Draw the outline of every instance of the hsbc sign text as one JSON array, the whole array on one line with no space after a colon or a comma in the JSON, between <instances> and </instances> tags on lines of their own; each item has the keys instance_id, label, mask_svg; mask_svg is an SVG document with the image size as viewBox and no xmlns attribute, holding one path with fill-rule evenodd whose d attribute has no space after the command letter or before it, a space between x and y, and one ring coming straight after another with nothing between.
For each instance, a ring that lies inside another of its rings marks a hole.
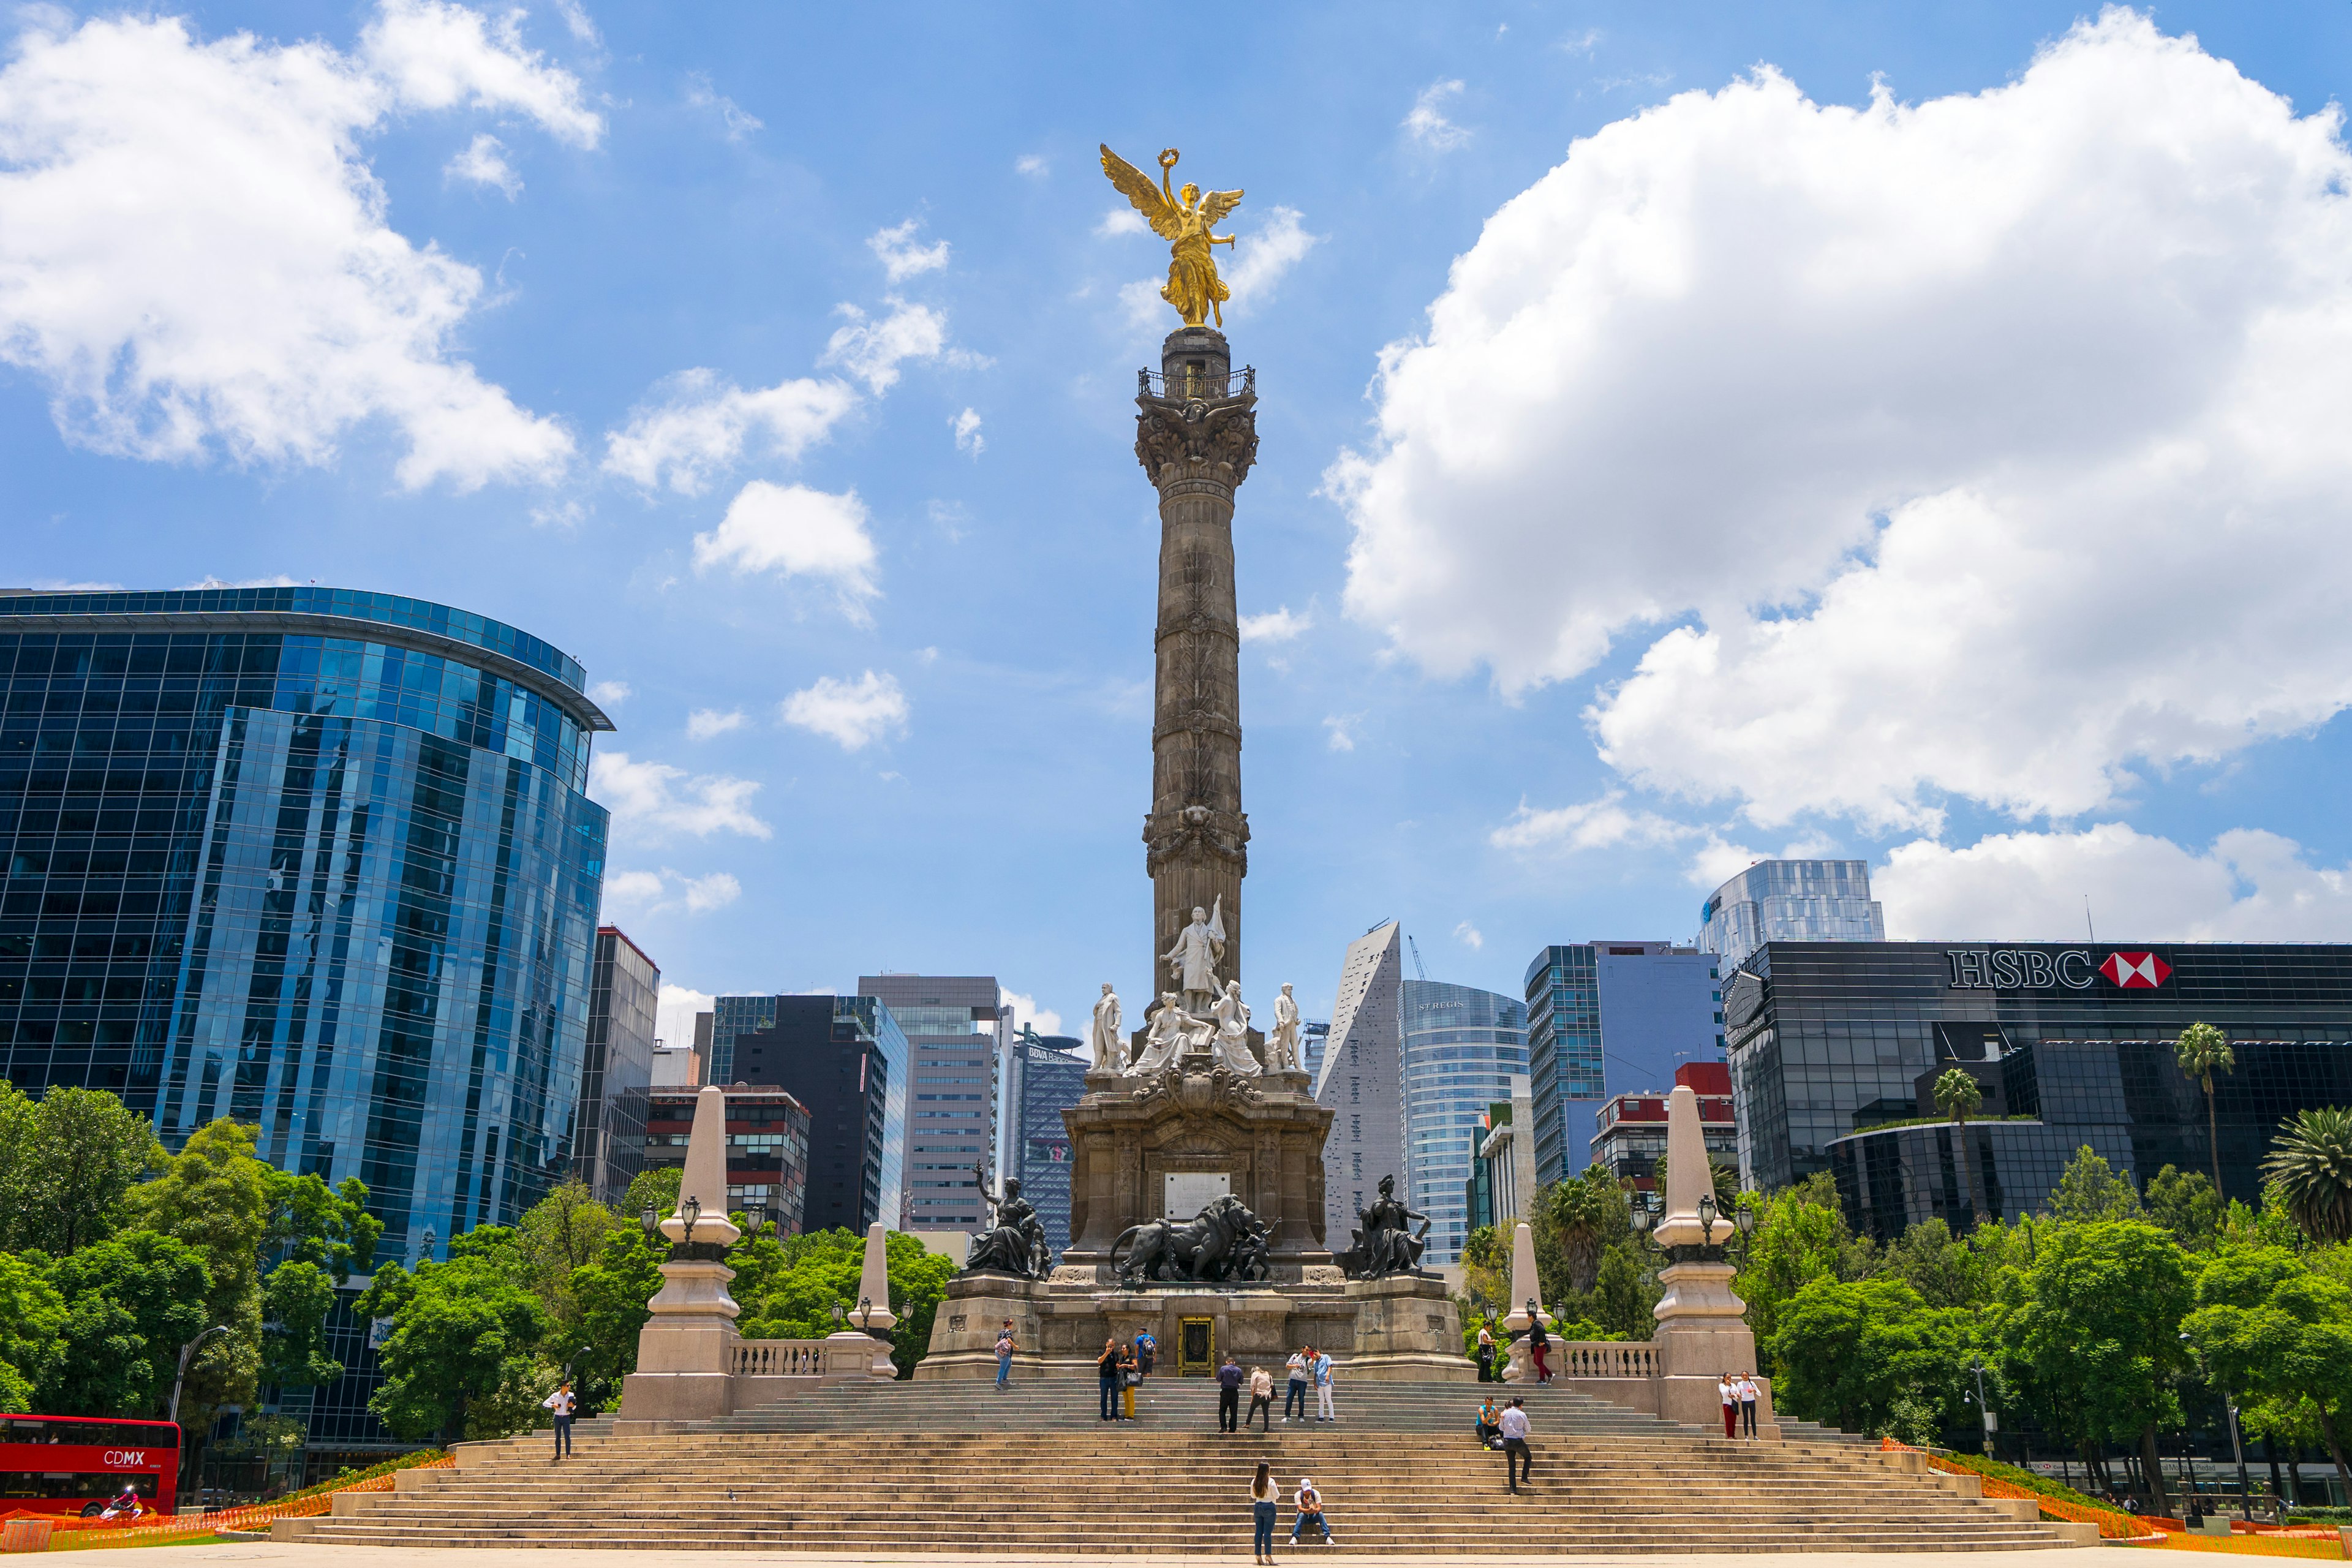
<instances>
[{"instance_id":1,"label":"hsbc sign text","mask_svg":"<svg viewBox=\"0 0 2352 1568\"><path fill-rule=\"evenodd\" d=\"M1996 949L1947 951L1950 988L2003 991L2059 990L2080 992L2094 989L2102 976L2115 988L2128 990L2161 989L2173 972L2163 958L2145 951L2116 951L2101 955L2088 950Z\"/></svg>"}]
</instances>

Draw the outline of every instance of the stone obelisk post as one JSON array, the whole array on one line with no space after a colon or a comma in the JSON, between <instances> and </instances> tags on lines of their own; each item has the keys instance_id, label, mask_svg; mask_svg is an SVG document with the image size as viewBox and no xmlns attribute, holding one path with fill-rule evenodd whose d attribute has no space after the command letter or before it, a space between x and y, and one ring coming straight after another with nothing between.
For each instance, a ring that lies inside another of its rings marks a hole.
<instances>
[{"instance_id":1,"label":"stone obelisk post","mask_svg":"<svg viewBox=\"0 0 2352 1568\"><path fill-rule=\"evenodd\" d=\"M1696 1096L1687 1085L1678 1085L1668 1097L1668 1136L1665 1213L1654 1236L1670 1260L1658 1275L1666 1291L1653 1311L1658 1325L1652 1341L1658 1347L1658 1414L1673 1420L1705 1426L1720 1419L1718 1383L1723 1373L1755 1374L1758 1366L1754 1336L1744 1320L1745 1305L1730 1288L1737 1268L1724 1259L1722 1247L1737 1231L1733 1216L1712 1213L1713 1180ZM1759 1378L1759 1435L1777 1438L1769 1379ZM1709 1213L1702 1216L1701 1198L1709 1199Z\"/></svg>"},{"instance_id":2,"label":"stone obelisk post","mask_svg":"<svg viewBox=\"0 0 2352 1568\"><path fill-rule=\"evenodd\" d=\"M734 1275L724 1260L727 1249L741 1234L729 1217L727 1205L725 1094L718 1086L706 1086L698 1093L677 1208L658 1227L673 1247L669 1258L658 1267L666 1283L648 1304L652 1316L641 1331L636 1371L625 1378L621 1415L625 1421L699 1419L730 1414L733 1407L732 1356L739 1338L735 1324L740 1310L727 1289Z\"/></svg>"},{"instance_id":3,"label":"stone obelisk post","mask_svg":"<svg viewBox=\"0 0 2352 1568\"><path fill-rule=\"evenodd\" d=\"M1158 491L1162 526L1156 642L1152 800L1143 834L1153 886L1152 997L1172 986L1160 955L1168 952L1197 907L1207 910L1222 900L1225 947L1218 976L1237 981L1242 973L1242 888L1249 832L1241 799L1237 615L1233 532L1235 489L1244 480L1255 456L1254 374L1233 374L1226 339L1213 328L1187 325L1166 337L1160 386L1145 373L1138 397L1137 456Z\"/></svg>"}]
</instances>

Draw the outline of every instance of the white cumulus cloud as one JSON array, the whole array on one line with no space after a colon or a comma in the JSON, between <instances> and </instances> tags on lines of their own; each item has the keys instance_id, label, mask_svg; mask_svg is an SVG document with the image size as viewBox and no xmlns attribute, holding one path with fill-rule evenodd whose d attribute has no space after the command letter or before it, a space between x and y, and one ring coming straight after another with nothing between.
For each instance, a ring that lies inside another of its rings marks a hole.
<instances>
[{"instance_id":1,"label":"white cumulus cloud","mask_svg":"<svg viewBox=\"0 0 2352 1568\"><path fill-rule=\"evenodd\" d=\"M1483 932L1473 923L1466 920L1458 923L1453 931L1455 938L1475 951L1482 949L1484 942Z\"/></svg>"},{"instance_id":2,"label":"white cumulus cloud","mask_svg":"<svg viewBox=\"0 0 2352 1568\"><path fill-rule=\"evenodd\" d=\"M698 741L709 739L742 728L747 721L746 717L740 710L719 710L702 709L690 711L686 728L689 738Z\"/></svg>"},{"instance_id":3,"label":"white cumulus cloud","mask_svg":"<svg viewBox=\"0 0 2352 1568\"><path fill-rule=\"evenodd\" d=\"M478 133L467 146L453 156L443 171L446 178L492 186L501 191L510 201L521 193L523 183L506 157L505 146L495 135Z\"/></svg>"},{"instance_id":4,"label":"white cumulus cloud","mask_svg":"<svg viewBox=\"0 0 2352 1568\"><path fill-rule=\"evenodd\" d=\"M521 45L509 21L432 0L384 0L351 54L315 40L279 47L244 32L205 41L184 18L121 14L71 24L55 9L32 9L0 79L0 356L48 384L55 422L68 440L106 454L178 461L221 454L240 464L325 465L352 427L380 418L406 444L395 474L404 487L549 479L568 462L573 442L559 423L524 411L457 353L456 339L483 291L480 271L391 228L386 195L361 151L361 140L400 111L460 109L516 114L572 146L593 147L604 130L575 78Z\"/></svg>"},{"instance_id":5,"label":"white cumulus cloud","mask_svg":"<svg viewBox=\"0 0 2352 1568\"><path fill-rule=\"evenodd\" d=\"M942 269L950 263L950 244L943 239L929 246L917 245L914 237L921 224L919 219L910 218L893 227L881 229L867 238L867 247L883 265L887 280L893 285L928 271Z\"/></svg>"},{"instance_id":6,"label":"white cumulus cloud","mask_svg":"<svg viewBox=\"0 0 2352 1568\"><path fill-rule=\"evenodd\" d=\"M1294 614L1286 605L1269 612L1240 616L1238 620L1239 639L1244 645L1255 643L1280 643L1294 640L1312 627L1313 622L1312 610Z\"/></svg>"},{"instance_id":7,"label":"white cumulus cloud","mask_svg":"<svg viewBox=\"0 0 2352 1568\"><path fill-rule=\"evenodd\" d=\"M1412 140L1427 149L1444 152L1465 144L1470 133L1446 118L1443 106L1462 93L1465 84L1461 79L1440 79L1421 91L1401 126Z\"/></svg>"},{"instance_id":8,"label":"white cumulus cloud","mask_svg":"<svg viewBox=\"0 0 2352 1568\"><path fill-rule=\"evenodd\" d=\"M865 602L879 593L872 578L877 552L866 527L868 512L854 490L836 495L801 486L754 480L742 487L716 530L693 536L693 560L698 571L722 565L739 575L770 572L828 580L838 590L844 610L855 620L866 618Z\"/></svg>"},{"instance_id":9,"label":"white cumulus cloud","mask_svg":"<svg viewBox=\"0 0 2352 1568\"><path fill-rule=\"evenodd\" d=\"M2095 929L2107 941L2298 942L2352 940L2352 868L2315 868L2295 842L2263 830L2232 829L2202 851L2109 822L2074 832L2003 834L1956 849L1926 839L1897 847L1872 874L1873 892L1885 906L1889 937L1895 940L2078 940Z\"/></svg>"},{"instance_id":10,"label":"white cumulus cloud","mask_svg":"<svg viewBox=\"0 0 2352 1568\"><path fill-rule=\"evenodd\" d=\"M2287 101L2134 12L2114 8L2048 46L2006 86L1915 105L1820 106L1769 68L1609 125L1491 217L1415 339L1383 353L1376 445L1326 475L1354 524L1347 606L1436 674L1488 668L1507 695L1587 670L1628 633L1653 639L1632 677L1601 693L1591 716L1606 759L1632 781L1687 798L1728 800L1764 826L1824 809L1876 827L1936 828L1944 795L2060 818L2097 809L2128 785L2133 767L2219 759L2258 739L2305 731L2352 703L2352 629L2331 586L2352 568L2352 457L2339 412L2352 404L2352 174L2335 109L2298 119Z\"/></svg>"},{"instance_id":11,"label":"white cumulus cloud","mask_svg":"<svg viewBox=\"0 0 2352 1568\"><path fill-rule=\"evenodd\" d=\"M985 440L982 433L982 419L974 409L968 406L959 414L950 417L949 422L957 449L977 458L984 449Z\"/></svg>"},{"instance_id":12,"label":"white cumulus cloud","mask_svg":"<svg viewBox=\"0 0 2352 1568\"><path fill-rule=\"evenodd\" d=\"M947 350L947 333L945 314L926 306L889 298L887 315L876 319L851 303L835 308L846 322L831 335L820 364L840 364L878 395L895 384L901 375L898 366L906 360L938 360Z\"/></svg>"},{"instance_id":13,"label":"white cumulus cloud","mask_svg":"<svg viewBox=\"0 0 2352 1568\"><path fill-rule=\"evenodd\" d=\"M1096 235L1104 237L1150 233L1150 226L1141 214L1129 205L1109 208L1095 228Z\"/></svg>"},{"instance_id":14,"label":"white cumulus cloud","mask_svg":"<svg viewBox=\"0 0 2352 1568\"><path fill-rule=\"evenodd\" d=\"M726 139L731 142L741 142L752 132L764 129L764 121L742 109L730 99L715 91L709 78L700 72L689 75L687 100L690 106L715 110L719 116Z\"/></svg>"},{"instance_id":15,"label":"white cumulus cloud","mask_svg":"<svg viewBox=\"0 0 2352 1568\"><path fill-rule=\"evenodd\" d=\"M588 696L601 706L609 707L616 706L627 700L633 694L633 688L628 682L608 679L593 683L588 689Z\"/></svg>"},{"instance_id":16,"label":"white cumulus cloud","mask_svg":"<svg viewBox=\"0 0 2352 1568\"><path fill-rule=\"evenodd\" d=\"M785 722L829 738L849 752L856 752L890 733L904 731L910 707L895 676L868 669L856 680L822 677L809 687L792 694L780 706L780 716Z\"/></svg>"},{"instance_id":17,"label":"white cumulus cloud","mask_svg":"<svg viewBox=\"0 0 2352 1568\"><path fill-rule=\"evenodd\" d=\"M1002 1004L1013 1013L1013 1027L1016 1033L1023 1024L1030 1024L1041 1037L1065 1035L1062 1016L1055 1010L1040 1006L1032 996L1005 989L1001 994Z\"/></svg>"},{"instance_id":18,"label":"white cumulus cloud","mask_svg":"<svg viewBox=\"0 0 2352 1568\"><path fill-rule=\"evenodd\" d=\"M1284 205L1268 208L1264 220L1255 232L1242 237L1232 265L1223 271L1234 298L1226 306L1228 314L1244 315L1272 299L1280 281L1323 238L1304 229L1302 213Z\"/></svg>"},{"instance_id":19,"label":"white cumulus cloud","mask_svg":"<svg viewBox=\"0 0 2352 1568\"><path fill-rule=\"evenodd\" d=\"M761 785L756 781L719 774L698 774L650 759L640 761L621 751L604 751L593 755L589 791L612 815L614 837L626 840L656 841L681 834L703 839L716 833L734 833L766 840L773 835L769 825L753 815L750 803Z\"/></svg>"},{"instance_id":20,"label":"white cumulus cloud","mask_svg":"<svg viewBox=\"0 0 2352 1568\"><path fill-rule=\"evenodd\" d=\"M1625 806L1623 792L1612 790L1591 801L1554 808L1536 809L1522 801L1510 820L1489 833L1489 843L1496 847L1522 851L1571 851L1609 847L1622 844L1660 845L1694 836L1696 830L1650 811Z\"/></svg>"},{"instance_id":21,"label":"white cumulus cloud","mask_svg":"<svg viewBox=\"0 0 2352 1568\"><path fill-rule=\"evenodd\" d=\"M1050 172L1047 160L1036 154L1024 154L1016 159L1014 166L1016 173L1031 178L1043 178Z\"/></svg>"},{"instance_id":22,"label":"white cumulus cloud","mask_svg":"<svg viewBox=\"0 0 2352 1568\"><path fill-rule=\"evenodd\" d=\"M748 444L756 443L755 451L791 461L829 435L835 426L859 403L856 392L835 379L792 378L768 388L746 391L708 369L695 368L669 376L656 388L656 401L634 410L622 429L607 433L604 468L651 490L665 482L678 494L696 495L743 457Z\"/></svg>"},{"instance_id":23,"label":"white cumulus cloud","mask_svg":"<svg viewBox=\"0 0 2352 1568\"><path fill-rule=\"evenodd\" d=\"M694 1039L694 1018L696 1014L713 1011L716 995L665 981L659 989L656 1005L656 1037L672 1049L690 1048Z\"/></svg>"}]
</instances>

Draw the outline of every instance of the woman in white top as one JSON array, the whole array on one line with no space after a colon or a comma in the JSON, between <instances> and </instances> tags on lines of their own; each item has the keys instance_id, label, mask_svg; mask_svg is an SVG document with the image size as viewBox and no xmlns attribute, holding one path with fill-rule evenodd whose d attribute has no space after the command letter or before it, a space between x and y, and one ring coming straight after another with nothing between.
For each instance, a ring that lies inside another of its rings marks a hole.
<instances>
[{"instance_id":1,"label":"woman in white top","mask_svg":"<svg viewBox=\"0 0 2352 1568\"><path fill-rule=\"evenodd\" d=\"M1479 1369L1479 1381L1492 1382L1496 1349L1494 1338L1488 1327L1482 1322L1477 1334L1475 1357Z\"/></svg>"},{"instance_id":2,"label":"woman in white top","mask_svg":"<svg viewBox=\"0 0 2352 1568\"><path fill-rule=\"evenodd\" d=\"M1263 1430L1270 1434L1271 1396L1273 1385L1271 1374L1264 1366L1252 1368L1248 1381L1250 1397L1249 1413L1243 1422L1244 1428L1253 1420L1260 1421Z\"/></svg>"},{"instance_id":3,"label":"woman in white top","mask_svg":"<svg viewBox=\"0 0 2352 1568\"><path fill-rule=\"evenodd\" d=\"M1736 1423L1738 1419L1738 1394L1732 1374L1726 1371L1719 1379L1719 1393L1722 1407L1725 1435L1728 1439L1736 1436Z\"/></svg>"},{"instance_id":4,"label":"woman in white top","mask_svg":"<svg viewBox=\"0 0 2352 1568\"><path fill-rule=\"evenodd\" d=\"M1735 1387L1740 1415L1741 1435L1749 1438L1757 1437L1757 1406L1759 1396L1759 1388L1752 1374L1742 1373L1737 1378Z\"/></svg>"},{"instance_id":5,"label":"woman in white top","mask_svg":"<svg viewBox=\"0 0 2352 1568\"><path fill-rule=\"evenodd\" d=\"M1268 1463L1260 1462L1251 1489L1255 1527L1255 1562L1264 1564L1273 1563L1273 1533L1277 1517L1279 1492L1277 1485L1272 1481Z\"/></svg>"}]
</instances>

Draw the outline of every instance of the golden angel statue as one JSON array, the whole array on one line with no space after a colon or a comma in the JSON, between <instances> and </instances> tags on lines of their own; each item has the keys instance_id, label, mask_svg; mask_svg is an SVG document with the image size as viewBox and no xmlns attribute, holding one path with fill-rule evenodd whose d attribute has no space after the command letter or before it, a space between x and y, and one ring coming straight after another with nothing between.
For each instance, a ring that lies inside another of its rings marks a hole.
<instances>
[{"instance_id":1,"label":"golden angel statue","mask_svg":"<svg viewBox=\"0 0 2352 1568\"><path fill-rule=\"evenodd\" d=\"M1243 190L1203 192L1190 181L1179 192L1170 188L1170 173L1181 158L1176 148L1163 150L1157 160L1163 174L1157 188L1147 175L1101 144L1101 163L1107 176L1145 218L1153 231L1171 244L1171 260L1162 297L1179 311L1186 324L1198 327L1213 315L1219 328L1222 324L1221 302L1232 298L1213 260L1212 246L1234 244L1233 236L1216 237L1209 231L1241 202Z\"/></svg>"}]
</instances>

